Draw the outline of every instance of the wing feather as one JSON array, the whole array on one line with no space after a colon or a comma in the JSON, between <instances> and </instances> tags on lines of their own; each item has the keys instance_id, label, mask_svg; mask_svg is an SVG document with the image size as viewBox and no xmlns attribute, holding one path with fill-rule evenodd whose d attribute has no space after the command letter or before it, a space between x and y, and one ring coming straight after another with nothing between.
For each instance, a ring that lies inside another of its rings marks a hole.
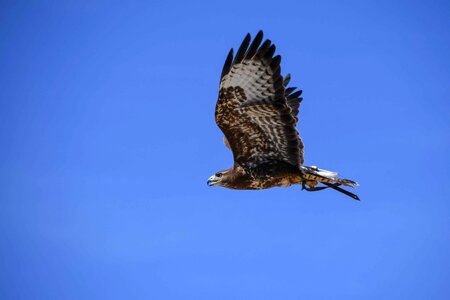
<instances>
[{"instance_id":1,"label":"wing feather","mask_svg":"<svg viewBox=\"0 0 450 300\"><path fill-rule=\"evenodd\" d=\"M297 123L298 119L299 107L301 102L303 99L303 98L299 96L302 94L302 90L297 91L292 93L296 88L290 88L285 90L288 91L289 89L290 90L288 94L286 91L286 93L287 102L292 111L291 113L295 118Z\"/></svg>"},{"instance_id":2,"label":"wing feather","mask_svg":"<svg viewBox=\"0 0 450 300\"><path fill-rule=\"evenodd\" d=\"M250 43L251 38L250 34L247 34L238 50L238 51L233 61L234 66L235 65L241 63L244 58L247 51L247 49Z\"/></svg>"},{"instance_id":3,"label":"wing feather","mask_svg":"<svg viewBox=\"0 0 450 300\"><path fill-rule=\"evenodd\" d=\"M233 47L232 50L231 48L227 57L222 71L221 77L222 79L224 75L228 74L231 68L233 60Z\"/></svg>"},{"instance_id":4,"label":"wing feather","mask_svg":"<svg viewBox=\"0 0 450 300\"><path fill-rule=\"evenodd\" d=\"M259 47L261 43L263 38L263 34L262 31L259 31L255 38L252 42L245 56L248 59L252 59L255 54L256 54Z\"/></svg>"},{"instance_id":5,"label":"wing feather","mask_svg":"<svg viewBox=\"0 0 450 300\"><path fill-rule=\"evenodd\" d=\"M252 42L249 34L245 37L233 61L231 50L225 64L221 78L219 96L215 112L216 122L225 135L225 144L232 150L235 162L242 166L251 168L272 161L282 161L296 166L303 165L303 144L296 128L297 114L300 94L293 88L286 87L290 80L290 74L283 79L280 68L281 59L280 55L274 56L276 48L270 40L266 40L261 44L264 35L261 30Z\"/></svg>"}]
</instances>

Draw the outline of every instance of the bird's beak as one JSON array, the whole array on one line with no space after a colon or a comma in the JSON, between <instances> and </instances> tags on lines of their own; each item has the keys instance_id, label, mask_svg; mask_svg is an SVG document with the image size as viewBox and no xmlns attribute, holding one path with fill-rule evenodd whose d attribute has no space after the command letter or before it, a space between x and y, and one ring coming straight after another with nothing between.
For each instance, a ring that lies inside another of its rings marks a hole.
<instances>
[{"instance_id":1,"label":"bird's beak","mask_svg":"<svg viewBox=\"0 0 450 300\"><path fill-rule=\"evenodd\" d=\"M208 177L207 184L209 186L214 186L217 182L218 181L216 177L214 175L212 176L209 178Z\"/></svg>"}]
</instances>

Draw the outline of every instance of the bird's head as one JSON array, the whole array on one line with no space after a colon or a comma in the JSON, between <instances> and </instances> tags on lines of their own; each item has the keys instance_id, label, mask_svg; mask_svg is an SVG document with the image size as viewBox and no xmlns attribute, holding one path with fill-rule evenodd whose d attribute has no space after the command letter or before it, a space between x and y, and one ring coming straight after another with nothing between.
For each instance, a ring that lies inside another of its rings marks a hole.
<instances>
[{"instance_id":1,"label":"bird's head","mask_svg":"<svg viewBox=\"0 0 450 300\"><path fill-rule=\"evenodd\" d=\"M227 186L227 183L230 178L230 169L226 170L220 171L208 178L207 183L208 186Z\"/></svg>"}]
</instances>

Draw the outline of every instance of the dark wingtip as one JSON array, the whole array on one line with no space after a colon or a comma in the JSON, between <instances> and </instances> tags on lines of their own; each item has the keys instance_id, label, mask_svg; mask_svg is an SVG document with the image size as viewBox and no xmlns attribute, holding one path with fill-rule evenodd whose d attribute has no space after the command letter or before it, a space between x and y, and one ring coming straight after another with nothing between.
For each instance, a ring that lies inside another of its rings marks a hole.
<instances>
[{"instance_id":1,"label":"dark wingtip","mask_svg":"<svg viewBox=\"0 0 450 300\"><path fill-rule=\"evenodd\" d=\"M263 32L261 31L259 31L249 47L246 54L245 53L245 58L251 59L256 53L257 50L262 41L263 37Z\"/></svg>"},{"instance_id":2,"label":"dark wingtip","mask_svg":"<svg viewBox=\"0 0 450 300\"><path fill-rule=\"evenodd\" d=\"M241 44L234 59L233 64L237 64L241 62L244 58L251 40L251 36L248 32Z\"/></svg>"},{"instance_id":3,"label":"dark wingtip","mask_svg":"<svg viewBox=\"0 0 450 300\"><path fill-rule=\"evenodd\" d=\"M221 78L222 78L227 74L228 74L231 68L233 60L233 48L231 48L224 64L223 70L222 71Z\"/></svg>"},{"instance_id":4,"label":"dark wingtip","mask_svg":"<svg viewBox=\"0 0 450 300\"><path fill-rule=\"evenodd\" d=\"M289 72L284 78L283 84L286 88L289 83L291 79L291 76Z\"/></svg>"}]
</instances>

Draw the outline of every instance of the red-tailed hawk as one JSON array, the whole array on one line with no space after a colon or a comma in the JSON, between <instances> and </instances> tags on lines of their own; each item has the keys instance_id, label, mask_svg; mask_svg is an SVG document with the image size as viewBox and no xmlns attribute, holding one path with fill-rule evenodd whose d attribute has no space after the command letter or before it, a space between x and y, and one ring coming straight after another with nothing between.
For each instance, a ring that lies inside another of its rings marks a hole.
<instances>
[{"instance_id":1,"label":"red-tailed hawk","mask_svg":"<svg viewBox=\"0 0 450 300\"><path fill-rule=\"evenodd\" d=\"M207 183L211 186L215 185L235 189L264 189L274 187L285 187L295 184L302 184L302 188L308 191L315 191L331 188L341 192L359 201L357 196L341 188L341 185L352 187L357 186L356 182L346 179L336 178L337 173L303 165L303 144L296 127L302 90L296 91L296 87L287 87L290 80L290 74L283 78L280 73L280 62L282 58L278 55L274 56L275 47L270 40L263 41L263 34L261 30L250 44L251 39L250 34L246 36L234 58L232 48L225 62L221 76L219 95L215 112L216 123L224 134L224 143L232 151L234 159L234 167L218 172L209 178Z\"/></svg>"}]
</instances>

